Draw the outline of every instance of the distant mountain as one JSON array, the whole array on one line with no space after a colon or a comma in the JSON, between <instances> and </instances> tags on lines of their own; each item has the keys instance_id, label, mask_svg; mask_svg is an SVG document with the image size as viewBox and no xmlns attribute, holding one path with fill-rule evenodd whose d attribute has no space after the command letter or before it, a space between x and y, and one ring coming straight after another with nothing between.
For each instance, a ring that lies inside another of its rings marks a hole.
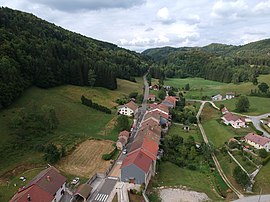
<instances>
[{"instance_id":1,"label":"distant mountain","mask_svg":"<svg viewBox=\"0 0 270 202\"><path fill-rule=\"evenodd\" d=\"M174 48L170 47L156 48L145 50L142 54L152 59L155 63L151 69L153 77L176 77L180 78L193 77L201 77L207 79L223 82L232 82L237 83L245 81L252 81L255 85L257 81L256 77L260 74L265 74L270 73L270 39L266 39L241 46L237 46L215 43L202 47L186 47Z\"/></svg>"},{"instance_id":2,"label":"distant mountain","mask_svg":"<svg viewBox=\"0 0 270 202\"><path fill-rule=\"evenodd\" d=\"M63 84L88 85L88 73L91 68L91 77L96 79L94 85L112 89L117 88L116 77L129 80L134 80L134 76L141 76L147 69L146 60L143 56L135 52L118 47L113 44L96 40L67 30L38 18L31 14L2 7L0 7L0 109L9 105L17 97L22 93L24 89L32 85L44 88L47 88Z\"/></svg>"}]
</instances>

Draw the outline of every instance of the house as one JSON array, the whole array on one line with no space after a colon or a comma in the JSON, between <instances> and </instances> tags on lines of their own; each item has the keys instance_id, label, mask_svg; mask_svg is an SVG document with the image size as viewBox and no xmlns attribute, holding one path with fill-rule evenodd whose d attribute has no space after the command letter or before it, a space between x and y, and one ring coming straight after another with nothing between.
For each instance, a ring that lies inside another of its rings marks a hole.
<instances>
[{"instance_id":1,"label":"house","mask_svg":"<svg viewBox=\"0 0 270 202\"><path fill-rule=\"evenodd\" d=\"M229 110L225 107L224 106L221 110L221 111L223 115L229 112Z\"/></svg>"},{"instance_id":2,"label":"house","mask_svg":"<svg viewBox=\"0 0 270 202\"><path fill-rule=\"evenodd\" d=\"M177 99L174 97L172 96L168 96L163 100L162 104L163 104L169 107L170 108L175 108L176 106Z\"/></svg>"},{"instance_id":3,"label":"house","mask_svg":"<svg viewBox=\"0 0 270 202\"><path fill-rule=\"evenodd\" d=\"M149 94L148 99L148 101L153 102L155 101L155 95L153 94Z\"/></svg>"},{"instance_id":4,"label":"house","mask_svg":"<svg viewBox=\"0 0 270 202\"><path fill-rule=\"evenodd\" d=\"M245 141L245 142L254 147L257 149L265 149L268 153L270 150L270 139L256 134L254 133L250 133L248 134L244 137Z\"/></svg>"},{"instance_id":5,"label":"house","mask_svg":"<svg viewBox=\"0 0 270 202\"><path fill-rule=\"evenodd\" d=\"M229 112L225 114L222 118L222 119L226 125L230 125L235 128L237 128L246 127L246 123L244 118L242 117L240 117L231 113L232 112Z\"/></svg>"},{"instance_id":6,"label":"house","mask_svg":"<svg viewBox=\"0 0 270 202\"><path fill-rule=\"evenodd\" d=\"M212 96L212 101L222 101L222 97L223 98L221 94L216 94L218 95Z\"/></svg>"},{"instance_id":7,"label":"house","mask_svg":"<svg viewBox=\"0 0 270 202\"><path fill-rule=\"evenodd\" d=\"M167 90L167 91L171 89L172 87L168 85L164 85L163 88Z\"/></svg>"},{"instance_id":8,"label":"house","mask_svg":"<svg viewBox=\"0 0 270 202\"><path fill-rule=\"evenodd\" d=\"M40 201L59 202L62 197L65 191L66 179L65 177L61 175L57 169L52 166L49 167L41 172L29 182L26 186L22 188L14 195L10 201L11 202L23 202L36 201Z\"/></svg>"},{"instance_id":9,"label":"house","mask_svg":"<svg viewBox=\"0 0 270 202\"><path fill-rule=\"evenodd\" d=\"M123 150L123 149L125 146L127 144L130 133L128 131L124 130L125 131L122 131L119 133L118 140L116 143L116 146L118 150Z\"/></svg>"},{"instance_id":10,"label":"house","mask_svg":"<svg viewBox=\"0 0 270 202\"><path fill-rule=\"evenodd\" d=\"M153 85L148 88L154 90L158 91L159 90L159 86L156 84Z\"/></svg>"},{"instance_id":11,"label":"house","mask_svg":"<svg viewBox=\"0 0 270 202\"><path fill-rule=\"evenodd\" d=\"M118 113L123 115L130 116L130 117L135 115L138 110L138 106L132 101L130 101L130 102L124 105L118 107Z\"/></svg>"},{"instance_id":12,"label":"house","mask_svg":"<svg viewBox=\"0 0 270 202\"><path fill-rule=\"evenodd\" d=\"M91 193L91 192L93 188L92 189L91 185L87 184L81 184L75 192L73 196L72 197L71 202L78 202L76 201L86 202Z\"/></svg>"},{"instance_id":13,"label":"house","mask_svg":"<svg viewBox=\"0 0 270 202\"><path fill-rule=\"evenodd\" d=\"M138 151L128 154L128 155L123 161L121 167L121 180L122 182L126 182L138 184L140 185L144 183L147 186L154 172L152 165L152 159L142 151L140 150L136 150Z\"/></svg>"},{"instance_id":14,"label":"house","mask_svg":"<svg viewBox=\"0 0 270 202\"><path fill-rule=\"evenodd\" d=\"M225 97L227 100L231 99L235 97L235 93L233 92L227 92L225 96Z\"/></svg>"},{"instance_id":15,"label":"house","mask_svg":"<svg viewBox=\"0 0 270 202\"><path fill-rule=\"evenodd\" d=\"M167 114L169 114L169 107L167 105L163 104L159 104L159 105L154 106L148 111L157 111Z\"/></svg>"}]
</instances>

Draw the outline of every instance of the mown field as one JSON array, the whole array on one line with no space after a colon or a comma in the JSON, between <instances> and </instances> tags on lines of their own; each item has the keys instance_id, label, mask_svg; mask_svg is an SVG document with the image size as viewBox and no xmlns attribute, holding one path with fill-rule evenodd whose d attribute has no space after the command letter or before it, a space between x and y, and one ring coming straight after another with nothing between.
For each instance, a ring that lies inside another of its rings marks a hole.
<instances>
[{"instance_id":1,"label":"mown field","mask_svg":"<svg viewBox=\"0 0 270 202\"><path fill-rule=\"evenodd\" d=\"M247 94L251 92L249 90L257 88L251 82L239 83L241 84L224 83L208 80L206 80L202 78L189 78L183 79L171 78L165 80L165 85L170 85L181 89L187 84L191 85L190 86L190 91L186 93L186 97L190 99L201 99L202 96L212 96L220 93L224 95L225 95L226 92L235 92L238 94ZM257 78L259 82L264 82L268 83L269 86L270 84L270 74L268 75L261 75Z\"/></svg>"},{"instance_id":2,"label":"mown field","mask_svg":"<svg viewBox=\"0 0 270 202\"><path fill-rule=\"evenodd\" d=\"M262 167L260 171L255 178L255 182L253 190L258 194L261 192L263 194L269 194L270 192L269 180L270 178L270 162L267 163L267 164Z\"/></svg>"},{"instance_id":3,"label":"mown field","mask_svg":"<svg viewBox=\"0 0 270 202\"><path fill-rule=\"evenodd\" d=\"M194 137L195 141L197 142L201 142L202 140L199 130L197 126L190 126L190 130L188 131L186 131L183 129L184 125L180 125L180 124L173 123L173 124L170 128L168 134L169 135L178 135L185 139L187 139L189 135L190 136Z\"/></svg>"},{"instance_id":4,"label":"mown field","mask_svg":"<svg viewBox=\"0 0 270 202\"><path fill-rule=\"evenodd\" d=\"M215 193L212 189L211 182L210 178L204 173L202 173L198 171L194 171L187 169L181 168L169 162L161 162L158 175L155 177L154 182L154 186L186 186L192 190L206 193L210 199L211 198L214 201L220 201L221 199Z\"/></svg>"},{"instance_id":5,"label":"mown field","mask_svg":"<svg viewBox=\"0 0 270 202\"><path fill-rule=\"evenodd\" d=\"M34 102L39 108L43 105L50 105L54 107L59 124L54 133L35 139L35 144L46 144L51 142L57 145L65 146L67 150L73 149L75 145L77 145L87 139L91 138L111 140L115 141L117 138L117 131L113 130L114 124L114 118L116 115L116 109L113 108L117 105L114 101L121 96L126 96L131 92L136 91L143 94L143 82L142 78L137 78L139 82L135 83L124 80L118 80L118 89L114 91L102 88L93 88L68 85L47 89L41 89L36 87L32 87L28 89L8 108L0 111L0 148L8 144L16 138L14 131L9 127L12 120L21 109L30 107ZM0 195L5 195L3 191L7 181L12 182L15 176L19 175L29 169L46 165L46 163L43 159L43 154L34 150L30 150L22 149L18 146L8 151L3 150L1 155L5 158L0 158ZM113 114L107 114L88 107L81 104L81 95L84 95L96 102L112 109L113 109Z\"/></svg>"}]
</instances>

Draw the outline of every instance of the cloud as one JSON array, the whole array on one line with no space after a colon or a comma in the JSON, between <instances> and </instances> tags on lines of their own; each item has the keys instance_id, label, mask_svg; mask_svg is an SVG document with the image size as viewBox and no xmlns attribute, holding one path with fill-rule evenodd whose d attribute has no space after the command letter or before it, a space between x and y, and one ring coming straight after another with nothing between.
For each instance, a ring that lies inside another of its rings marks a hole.
<instances>
[{"instance_id":1,"label":"cloud","mask_svg":"<svg viewBox=\"0 0 270 202\"><path fill-rule=\"evenodd\" d=\"M229 1L218 0L213 6L211 15L214 17L219 18L229 18L234 19L245 16L248 12L248 6L244 0L227 0Z\"/></svg>"},{"instance_id":2,"label":"cloud","mask_svg":"<svg viewBox=\"0 0 270 202\"><path fill-rule=\"evenodd\" d=\"M269 15L270 11L270 0L266 1L259 2L255 7L254 6L253 12L263 14L268 13Z\"/></svg>"},{"instance_id":3,"label":"cloud","mask_svg":"<svg viewBox=\"0 0 270 202\"><path fill-rule=\"evenodd\" d=\"M145 32L149 32L155 30L151 27L147 27L149 28L145 29Z\"/></svg>"},{"instance_id":4,"label":"cloud","mask_svg":"<svg viewBox=\"0 0 270 202\"><path fill-rule=\"evenodd\" d=\"M86 10L98 10L102 9L119 8L129 8L135 6L144 4L147 0L29 0L30 3L35 4L40 4L45 5L51 8L63 11L69 12L73 11Z\"/></svg>"},{"instance_id":5,"label":"cloud","mask_svg":"<svg viewBox=\"0 0 270 202\"><path fill-rule=\"evenodd\" d=\"M159 9L156 15L157 19L157 21L158 21L164 24L171 24L175 22L175 19L171 17L169 11L167 7L162 7L164 8Z\"/></svg>"}]
</instances>

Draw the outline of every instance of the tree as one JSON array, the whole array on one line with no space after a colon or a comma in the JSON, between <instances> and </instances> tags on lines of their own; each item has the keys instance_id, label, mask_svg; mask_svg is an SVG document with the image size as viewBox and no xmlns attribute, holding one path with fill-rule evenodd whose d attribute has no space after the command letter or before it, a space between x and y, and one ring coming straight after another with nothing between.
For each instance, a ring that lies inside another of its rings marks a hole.
<instances>
[{"instance_id":1,"label":"tree","mask_svg":"<svg viewBox=\"0 0 270 202\"><path fill-rule=\"evenodd\" d=\"M96 76L94 70L90 69L89 68L88 75L88 82L89 86L93 87L95 83L96 79Z\"/></svg>"},{"instance_id":2,"label":"tree","mask_svg":"<svg viewBox=\"0 0 270 202\"><path fill-rule=\"evenodd\" d=\"M130 129L129 120L128 122L128 117L123 115L119 115L121 116L118 116L116 121L116 125L115 125L118 131L128 130Z\"/></svg>"},{"instance_id":3,"label":"tree","mask_svg":"<svg viewBox=\"0 0 270 202\"><path fill-rule=\"evenodd\" d=\"M129 98L135 98L136 99L138 95L138 92L132 92L129 94Z\"/></svg>"},{"instance_id":4,"label":"tree","mask_svg":"<svg viewBox=\"0 0 270 202\"><path fill-rule=\"evenodd\" d=\"M61 151L59 151L57 147L53 144L49 144L45 149L44 159L50 163L54 163L53 164L60 160L61 155Z\"/></svg>"},{"instance_id":5,"label":"tree","mask_svg":"<svg viewBox=\"0 0 270 202\"><path fill-rule=\"evenodd\" d=\"M250 104L248 98L245 96L240 96L237 102L236 103L236 110L239 112L247 112L249 110Z\"/></svg>"},{"instance_id":6,"label":"tree","mask_svg":"<svg viewBox=\"0 0 270 202\"><path fill-rule=\"evenodd\" d=\"M260 149L259 152L259 156L262 158L266 158L268 156L268 152L264 149Z\"/></svg>"},{"instance_id":7,"label":"tree","mask_svg":"<svg viewBox=\"0 0 270 202\"><path fill-rule=\"evenodd\" d=\"M269 88L268 84L263 82L264 83L259 84L258 86L259 90L263 93L267 93L267 92Z\"/></svg>"},{"instance_id":8,"label":"tree","mask_svg":"<svg viewBox=\"0 0 270 202\"><path fill-rule=\"evenodd\" d=\"M236 167L235 168L233 172L233 176L238 184L244 187L245 187L249 186L251 182L249 176L238 166Z\"/></svg>"},{"instance_id":9,"label":"tree","mask_svg":"<svg viewBox=\"0 0 270 202\"><path fill-rule=\"evenodd\" d=\"M164 100L166 95L165 89L164 91L163 89L159 91L158 94L158 98L162 100Z\"/></svg>"},{"instance_id":10,"label":"tree","mask_svg":"<svg viewBox=\"0 0 270 202\"><path fill-rule=\"evenodd\" d=\"M191 90L190 89L190 87L189 83L185 85L184 89L187 91Z\"/></svg>"}]
</instances>

